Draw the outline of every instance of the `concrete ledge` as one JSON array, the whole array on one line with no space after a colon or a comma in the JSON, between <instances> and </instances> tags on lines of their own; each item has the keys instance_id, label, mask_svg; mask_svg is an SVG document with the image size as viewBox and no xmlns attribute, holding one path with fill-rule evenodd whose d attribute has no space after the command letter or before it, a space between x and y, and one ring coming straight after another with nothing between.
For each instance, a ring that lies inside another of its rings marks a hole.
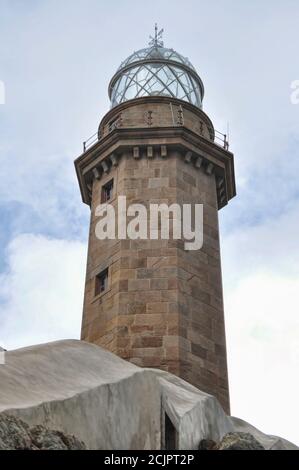
<instances>
[{"instance_id":1,"label":"concrete ledge","mask_svg":"<svg viewBox=\"0 0 299 470\"><path fill-rule=\"evenodd\" d=\"M95 345L76 340L65 340L6 352L6 365L0 366L0 412L6 412L22 419L30 425L41 424L51 429L56 429L68 434L73 434L85 443L89 449L159 449L165 440L161 434L165 431L163 424L166 412L177 433L177 446L181 449L197 449L201 439L212 439L218 442L226 433L234 431L250 432L266 449L298 449L294 445L283 439L272 436L267 436L243 421L226 415L217 400L212 396L202 392L183 380L169 373L154 369L142 369Z\"/></svg>"}]
</instances>

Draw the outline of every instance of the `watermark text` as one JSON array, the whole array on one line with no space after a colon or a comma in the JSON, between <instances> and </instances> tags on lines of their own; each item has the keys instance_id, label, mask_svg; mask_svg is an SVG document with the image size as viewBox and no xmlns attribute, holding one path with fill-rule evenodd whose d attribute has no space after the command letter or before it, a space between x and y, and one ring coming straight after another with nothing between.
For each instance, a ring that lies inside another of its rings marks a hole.
<instances>
[{"instance_id":1,"label":"watermark text","mask_svg":"<svg viewBox=\"0 0 299 470\"><path fill-rule=\"evenodd\" d=\"M127 203L126 196L118 196L117 206L116 210L112 204L107 203L97 206L95 212L95 216L101 219L96 223L95 232L96 236L99 240L114 239L124 240L128 239L133 240L156 240L160 239L165 240L183 240L185 250L198 250L202 248L203 242L203 204L184 204L180 205L175 203L168 205L166 203L158 204L149 204L149 208L142 204L132 204L127 207Z\"/></svg>"},{"instance_id":2,"label":"watermark text","mask_svg":"<svg viewBox=\"0 0 299 470\"><path fill-rule=\"evenodd\" d=\"M293 80L291 84L291 89L293 90L290 96L291 103L294 104L299 104L299 80Z\"/></svg>"},{"instance_id":3,"label":"watermark text","mask_svg":"<svg viewBox=\"0 0 299 470\"><path fill-rule=\"evenodd\" d=\"M5 104L5 86L4 82L0 80L0 105L3 104Z\"/></svg>"}]
</instances>

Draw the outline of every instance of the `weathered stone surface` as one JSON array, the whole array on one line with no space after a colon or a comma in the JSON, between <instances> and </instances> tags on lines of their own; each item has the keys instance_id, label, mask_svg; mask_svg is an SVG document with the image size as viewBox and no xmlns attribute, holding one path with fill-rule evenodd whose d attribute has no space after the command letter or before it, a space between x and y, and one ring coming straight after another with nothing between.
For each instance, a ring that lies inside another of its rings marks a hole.
<instances>
[{"instance_id":1,"label":"weathered stone surface","mask_svg":"<svg viewBox=\"0 0 299 470\"><path fill-rule=\"evenodd\" d=\"M265 450L261 443L256 440L255 437L248 433L240 432L233 432L225 435L221 442L216 446L216 450Z\"/></svg>"},{"instance_id":2,"label":"weathered stone surface","mask_svg":"<svg viewBox=\"0 0 299 470\"><path fill-rule=\"evenodd\" d=\"M41 450L82 450L86 449L85 444L74 436L68 435L63 433L59 431L50 430L41 425L38 425L30 429L30 434L34 446Z\"/></svg>"},{"instance_id":3,"label":"weathered stone surface","mask_svg":"<svg viewBox=\"0 0 299 470\"><path fill-rule=\"evenodd\" d=\"M73 434L91 449L129 449L158 448L160 441L160 392L154 372L144 370L92 344L73 340L45 344L8 352L5 366L0 366L0 410L21 418L31 426L40 424L67 434Z\"/></svg>"},{"instance_id":4,"label":"weathered stone surface","mask_svg":"<svg viewBox=\"0 0 299 470\"><path fill-rule=\"evenodd\" d=\"M29 426L21 420L16 418L12 416L8 416L4 414L0 414L0 450L13 450L11 449L21 450L32 449L32 443L31 438L29 432Z\"/></svg>"},{"instance_id":5,"label":"weathered stone surface","mask_svg":"<svg viewBox=\"0 0 299 470\"><path fill-rule=\"evenodd\" d=\"M226 411L229 412L229 398L226 359L225 334L223 309L218 220L217 188L215 175L209 175L202 169L197 169L193 163L185 164L183 152L172 147L168 151L167 159L160 157L149 159L143 156L132 164L133 156L125 152L120 155L118 166L112 167L109 173L93 181L88 259L81 339L102 346L123 358L144 367L156 367L171 372L175 371L182 378L204 391L217 397ZM127 196L127 204L142 203L147 207L152 203L204 204L204 247L200 250L186 252L182 240L120 240L98 240L95 234L95 227L99 219L96 215L96 207L101 203L102 187L113 178L113 193L110 203L117 209L117 196ZM108 289L96 296L96 275L108 268ZM171 336L178 344L173 348L166 347L164 338ZM212 374L198 374L198 359L203 370L212 370ZM130 315L130 320L123 329L123 315ZM210 343L210 352L203 344L202 338Z\"/></svg>"},{"instance_id":6,"label":"weathered stone surface","mask_svg":"<svg viewBox=\"0 0 299 470\"><path fill-rule=\"evenodd\" d=\"M238 432L231 432L226 434L218 444L214 440L208 439L204 439L199 442L198 450L266 450L256 438L250 433Z\"/></svg>"},{"instance_id":7,"label":"weathered stone surface","mask_svg":"<svg viewBox=\"0 0 299 470\"><path fill-rule=\"evenodd\" d=\"M239 418L234 417L230 417L235 433L236 432L250 433L253 436L263 445L265 449L270 450L298 450L297 446L287 440L277 436L270 435L266 435L250 424Z\"/></svg>"},{"instance_id":8,"label":"weathered stone surface","mask_svg":"<svg viewBox=\"0 0 299 470\"><path fill-rule=\"evenodd\" d=\"M62 433L63 432L48 429L45 427L40 425L30 428L30 426L20 419L16 417L2 413L0 416L0 450L86 450L86 447L83 442L79 441L76 437Z\"/></svg>"},{"instance_id":9,"label":"weathered stone surface","mask_svg":"<svg viewBox=\"0 0 299 470\"><path fill-rule=\"evenodd\" d=\"M198 449L201 440L212 440L219 443L227 433L238 432L248 432L267 449L298 449L292 443L274 436L268 436L241 420L227 416L216 398L203 392L171 373L156 369L142 369L93 344L75 340L66 340L7 352L6 357L6 365L0 366L0 417L5 413L24 420L21 428L16 428L12 421L8 428L8 423L0 427L0 443L4 435L8 436L13 440L0 444L20 448L30 448L31 441L35 447L50 448L72 448L78 444L69 437L66 442L64 435L75 435L77 439L85 443L88 449L159 449L164 446L165 436L161 418L167 414L177 432L177 449ZM28 437L27 424L31 430L30 442ZM52 430L50 435L41 425Z\"/></svg>"}]
</instances>

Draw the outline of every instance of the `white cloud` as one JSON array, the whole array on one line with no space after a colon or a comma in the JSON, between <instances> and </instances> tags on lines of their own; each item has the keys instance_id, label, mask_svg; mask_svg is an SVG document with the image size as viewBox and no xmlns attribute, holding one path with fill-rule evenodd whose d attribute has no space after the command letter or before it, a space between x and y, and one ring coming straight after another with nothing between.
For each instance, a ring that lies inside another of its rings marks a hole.
<instances>
[{"instance_id":1,"label":"white cloud","mask_svg":"<svg viewBox=\"0 0 299 470\"><path fill-rule=\"evenodd\" d=\"M299 444L298 424L299 418L299 409L297 405L299 389L299 271L298 235L299 205L274 221L266 221L259 226L238 230L223 241L223 267L227 340L232 414L241 417L267 433L279 435Z\"/></svg>"},{"instance_id":2,"label":"white cloud","mask_svg":"<svg viewBox=\"0 0 299 470\"><path fill-rule=\"evenodd\" d=\"M52 239L41 236L29 235L18 236L10 244L8 250L8 269L0 278L0 295L1 301L0 324L0 336L8 349L65 338L78 338L80 334L85 270L86 247L82 243L73 241Z\"/></svg>"},{"instance_id":3,"label":"white cloud","mask_svg":"<svg viewBox=\"0 0 299 470\"><path fill-rule=\"evenodd\" d=\"M0 105L3 104L5 104L5 86L3 81L1 79L0 82Z\"/></svg>"},{"instance_id":4,"label":"white cloud","mask_svg":"<svg viewBox=\"0 0 299 470\"><path fill-rule=\"evenodd\" d=\"M224 271L224 281L228 287L236 285L240 280L262 269L277 273L279 275L288 278L299 278L299 257L298 242L299 220L299 201L293 201L293 204L286 207L284 212L275 218L267 218L266 214L261 222L251 226L246 224L246 213L245 211L244 224L233 228L223 239L223 251L222 255ZM230 202L233 206L234 201Z\"/></svg>"},{"instance_id":5,"label":"white cloud","mask_svg":"<svg viewBox=\"0 0 299 470\"><path fill-rule=\"evenodd\" d=\"M299 444L298 424L299 418L299 409L297 405L299 392L299 319L298 315L299 307L299 280L288 280L284 278L275 277L268 273L257 273L250 277L242 280L236 289L227 293L226 310L227 336L232 414L248 421L266 433L279 435Z\"/></svg>"}]
</instances>

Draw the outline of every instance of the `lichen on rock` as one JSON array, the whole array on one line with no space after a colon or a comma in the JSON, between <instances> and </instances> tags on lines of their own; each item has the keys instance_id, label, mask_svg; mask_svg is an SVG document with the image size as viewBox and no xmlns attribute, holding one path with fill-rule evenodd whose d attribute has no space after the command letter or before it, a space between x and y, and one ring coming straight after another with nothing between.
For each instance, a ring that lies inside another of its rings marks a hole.
<instances>
[{"instance_id":1,"label":"lichen on rock","mask_svg":"<svg viewBox=\"0 0 299 470\"><path fill-rule=\"evenodd\" d=\"M226 434L221 441L216 447L216 450L265 450L263 446L255 438L252 434L243 432L232 432Z\"/></svg>"},{"instance_id":2,"label":"lichen on rock","mask_svg":"<svg viewBox=\"0 0 299 470\"><path fill-rule=\"evenodd\" d=\"M32 427L20 419L4 413L0 415L0 450L85 450L86 448L85 444L74 436L71 436L60 431L47 429L45 426L39 425Z\"/></svg>"}]
</instances>

